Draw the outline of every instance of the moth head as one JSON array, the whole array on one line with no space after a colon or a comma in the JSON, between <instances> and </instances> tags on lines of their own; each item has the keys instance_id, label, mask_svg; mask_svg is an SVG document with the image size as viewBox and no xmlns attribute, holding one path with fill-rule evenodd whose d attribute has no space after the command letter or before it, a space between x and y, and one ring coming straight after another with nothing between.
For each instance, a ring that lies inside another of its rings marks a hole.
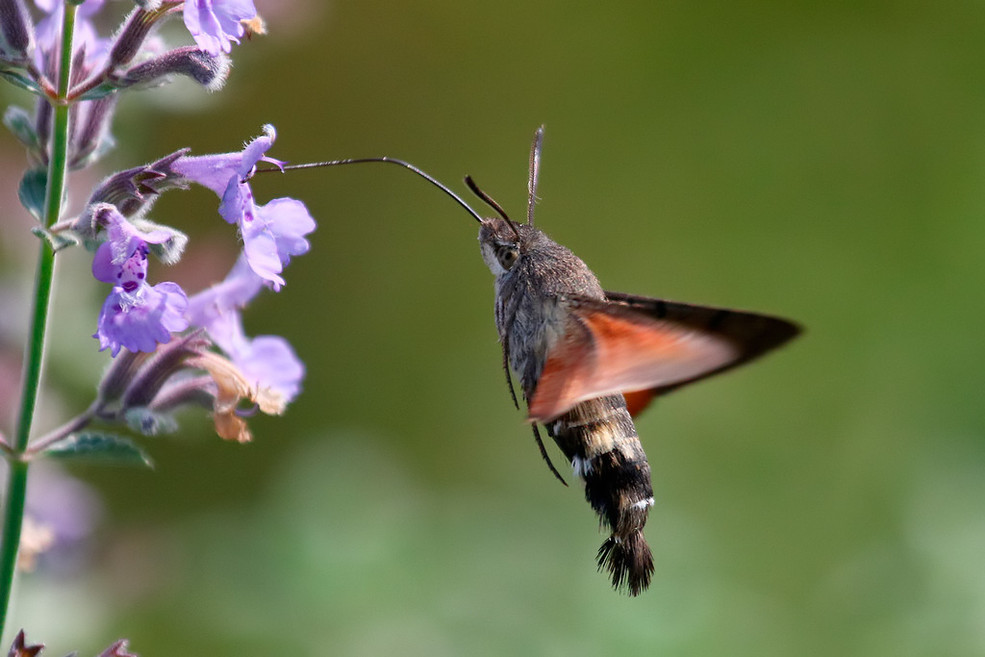
<instances>
[{"instance_id":1,"label":"moth head","mask_svg":"<svg viewBox=\"0 0 985 657\"><path fill-rule=\"evenodd\" d=\"M494 275L498 276L510 270L520 257L521 249L521 231L523 227L512 221L500 205L486 193L479 188L470 176L466 176L464 180L471 190L498 213L499 217L482 219L480 223L479 238L481 252L484 260Z\"/></svg>"},{"instance_id":2,"label":"moth head","mask_svg":"<svg viewBox=\"0 0 985 657\"><path fill-rule=\"evenodd\" d=\"M505 273L511 269L520 257L521 249L520 229L524 227L513 224L509 220L497 217L483 220L479 230L479 237L480 247L483 259L494 275L498 276Z\"/></svg>"}]
</instances>

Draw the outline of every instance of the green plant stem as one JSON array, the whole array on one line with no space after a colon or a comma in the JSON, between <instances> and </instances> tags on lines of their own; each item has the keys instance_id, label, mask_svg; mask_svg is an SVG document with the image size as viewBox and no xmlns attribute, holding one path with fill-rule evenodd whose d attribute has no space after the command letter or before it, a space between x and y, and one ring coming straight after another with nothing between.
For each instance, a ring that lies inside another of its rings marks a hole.
<instances>
[{"instance_id":1,"label":"green plant stem","mask_svg":"<svg viewBox=\"0 0 985 657\"><path fill-rule=\"evenodd\" d=\"M29 340L26 351L20 412L9 465L4 511L2 545L0 549L0 638L5 630L23 520L27 483L28 463L22 458L28 446L41 379L49 307L54 271L54 251L46 240L41 240L35 283L35 296ZM45 225L50 226L58 220L66 183L68 151L69 106L64 100L67 96L71 72L74 28L77 6L68 1L64 8L57 98L51 100L54 112L45 201Z\"/></svg>"}]
</instances>

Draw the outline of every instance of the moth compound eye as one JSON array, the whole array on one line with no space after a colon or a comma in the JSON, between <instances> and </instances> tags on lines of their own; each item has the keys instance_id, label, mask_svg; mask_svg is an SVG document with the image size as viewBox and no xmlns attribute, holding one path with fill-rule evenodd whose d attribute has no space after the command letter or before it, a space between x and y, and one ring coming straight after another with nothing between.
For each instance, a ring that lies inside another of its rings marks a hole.
<instances>
[{"instance_id":1,"label":"moth compound eye","mask_svg":"<svg viewBox=\"0 0 985 657\"><path fill-rule=\"evenodd\" d=\"M517 248L512 246L501 246L496 249L496 256L499 263L505 271L511 269L511 268L518 258L519 253Z\"/></svg>"}]
</instances>

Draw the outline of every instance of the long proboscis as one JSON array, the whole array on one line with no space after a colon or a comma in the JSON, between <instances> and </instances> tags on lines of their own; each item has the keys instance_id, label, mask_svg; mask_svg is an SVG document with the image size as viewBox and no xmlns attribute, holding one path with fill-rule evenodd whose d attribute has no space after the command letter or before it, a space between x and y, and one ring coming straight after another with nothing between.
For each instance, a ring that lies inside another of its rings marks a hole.
<instances>
[{"instance_id":1,"label":"long proboscis","mask_svg":"<svg viewBox=\"0 0 985 657\"><path fill-rule=\"evenodd\" d=\"M383 157L353 158L298 164L291 164L275 168L256 169L256 173L319 168L325 167L376 162L391 163L407 169L420 176L441 190L453 199L480 223L484 223L482 217L459 196L448 187L418 167L405 161L390 157L382 156Z\"/></svg>"}]
</instances>

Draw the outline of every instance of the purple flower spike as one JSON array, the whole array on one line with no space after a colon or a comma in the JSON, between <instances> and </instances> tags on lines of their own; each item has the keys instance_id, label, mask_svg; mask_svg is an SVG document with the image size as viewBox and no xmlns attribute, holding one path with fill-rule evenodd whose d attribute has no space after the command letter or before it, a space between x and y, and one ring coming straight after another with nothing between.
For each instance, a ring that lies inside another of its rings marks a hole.
<instances>
[{"instance_id":1,"label":"purple flower spike","mask_svg":"<svg viewBox=\"0 0 985 657\"><path fill-rule=\"evenodd\" d=\"M123 347L133 352L150 352L156 350L157 344L169 341L172 333L187 329L188 322L184 315L188 303L184 291L175 283L167 282L151 286L146 281L148 244L160 244L172 238L171 232L161 229L141 233L118 213L107 213L109 240L98 247L93 261L92 272L96 279L114 286L103 305L94 337L100 340L100 351L109 347L114 358Z\"/></svg>"},{"instance_id":2,"label":"purple flower spike","mask_svg":"<svg viewBox=\"0 0 985 657\"><path fill-rule=\"evenodd\" d=\"M221 52L230 53L232 41L238 44L245 31L242 21L254 19L257 13L252 0L185 0L183 17L185 24L198 46L213 56L217 56Z\"/></svg>"},{"instance_id":3,"label":"purple flower spike","mask_svg":"<svg viewBox=\"0 0 985 657\"><path fill-rule=\"evenodd\" d=\"M286 282L280 275L292 256L306 253L310 245L304 237L315 229L315 222L302 202L288 198L275 199L262 207L256 204L250 185L245 180L258 162L263 161L280 166L282 162L266 157L265 153L272 145L276 135L272 126L266 125L263 135L250 142L241 153L179 158L172 167L181 175L214 191L221 199L219 213L226 221L238 225L243 239L246 258L252 271L276 291Z\"/></svg>"}]
</instances>

